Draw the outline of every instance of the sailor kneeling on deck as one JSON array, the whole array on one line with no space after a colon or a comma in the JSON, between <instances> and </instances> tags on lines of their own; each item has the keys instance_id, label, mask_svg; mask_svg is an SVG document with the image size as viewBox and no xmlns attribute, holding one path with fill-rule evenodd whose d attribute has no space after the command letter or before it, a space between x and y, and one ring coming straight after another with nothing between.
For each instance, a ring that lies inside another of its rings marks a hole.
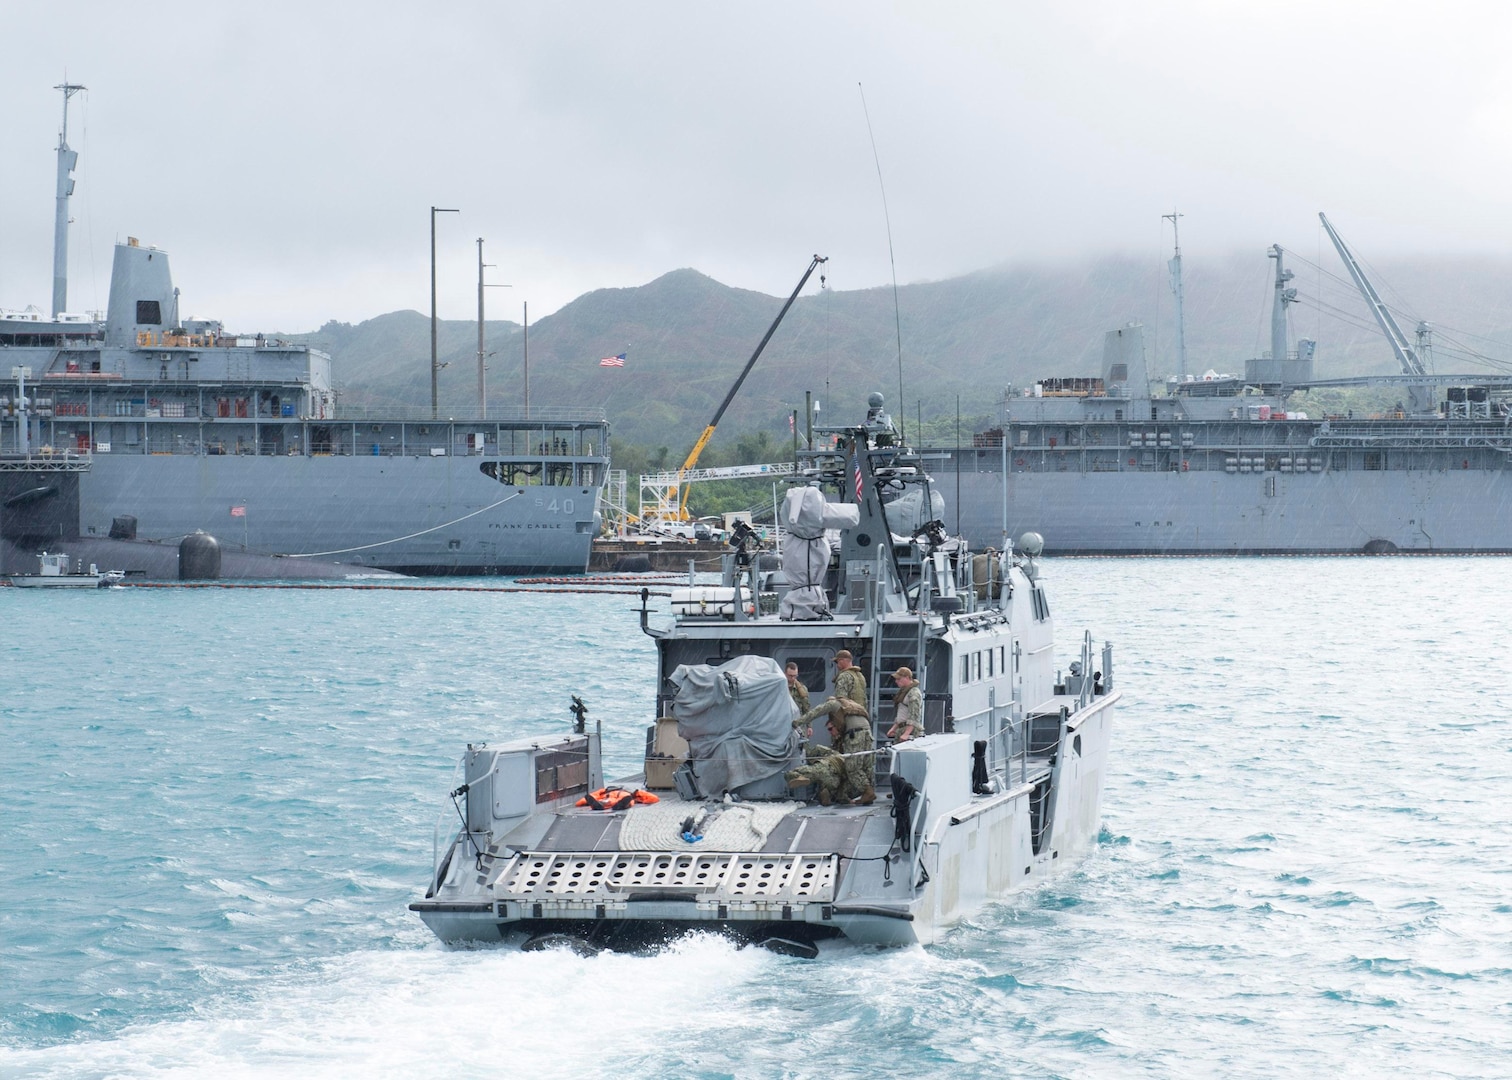
<instances>
[{"instance_id":1,"label":"sailor kneeling on deck","mask_svg":"<svg viewBox=\"0 0 1512 1080\"><path fill-rule=\"evenodd\" d=\"M784 774L788 787L797 788L812 785L817 788L817 801L825 806L837 803L851 802L861 805L871 805L876 799L872 781L874 766L874 744L869 722L862 718L831 716L826 723L834 748L822 745L810 746L806 752L807 764Z\"/></svg>"}]
</instances>

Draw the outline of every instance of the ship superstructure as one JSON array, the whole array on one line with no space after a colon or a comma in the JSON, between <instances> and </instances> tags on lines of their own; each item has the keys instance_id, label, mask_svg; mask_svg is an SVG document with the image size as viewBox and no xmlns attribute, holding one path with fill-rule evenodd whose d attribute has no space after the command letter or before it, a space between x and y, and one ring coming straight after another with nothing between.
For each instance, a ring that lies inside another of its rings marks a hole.
<instances>
[{"instance_id":1,"label":"ship superstructure","mask_svg":"<svg viewBox=\"0 0 1512 1080\"><path fill-rule=\"evenodd\" d=\"M182 317L166 251L129 239L115 248L107 312L66 314L66 261L56 261L55 311L0 312L0 545L30 564L32 552L71 538L112 537L172 541L201 529L236 550L322 559L412 573L580 572L586 567L608 460L608 427L602 410L538 407L436 418L429 410L362 410L339 405L328 354L262 334L230 334L220 322ZM65 140L68 85L59 162L58 251L66 258L67 203L76 156Z\"/></svg>"}]
</instances>

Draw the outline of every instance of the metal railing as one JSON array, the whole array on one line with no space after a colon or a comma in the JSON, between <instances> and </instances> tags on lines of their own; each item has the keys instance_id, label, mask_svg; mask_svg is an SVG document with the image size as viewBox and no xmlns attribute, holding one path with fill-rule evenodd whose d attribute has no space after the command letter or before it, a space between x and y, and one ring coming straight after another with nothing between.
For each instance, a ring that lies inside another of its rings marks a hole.
<instances>
[{"instance_id":1,"label":"metal railing","mask_svg":"<svg viewBox=\"0 0 1512 1080\"><path fill-rule=\"evenodd\" d=\"M565 406L532 406L528 409L490 407L486 417L479 415L470 407L463 409L443 409L441 416L433 416L429 407L405 406L344 406L338 404L331 422L380 423L384 422L477 424L483 426L535 427L577 423L582 424L607 423L606 409Z\"/></svg>"},{"instance_id":2,"label":"metal railing","mask_svg":"<svg viewBox=\"0 0 1512 1080\"><path fill-rule=\"evenodd\" d=\"M32 447L24 453L14 445L0 444L0 471L29 471L39 469L64 472L84 471L88 469L92 460L91 452L72 448Z\"/></svg>"}]
</instances>

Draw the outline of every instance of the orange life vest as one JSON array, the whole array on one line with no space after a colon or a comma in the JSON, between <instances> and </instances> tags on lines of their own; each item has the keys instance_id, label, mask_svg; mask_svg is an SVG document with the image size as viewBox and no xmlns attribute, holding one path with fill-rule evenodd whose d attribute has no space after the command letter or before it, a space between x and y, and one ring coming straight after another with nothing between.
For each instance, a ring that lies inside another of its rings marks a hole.
<instances>
[{"instance_id":1,"label":"orange life vest","mask_svg":"<svg viewBox=\"0 0 1512 1080\"><path fill-rule=\"evenodd\" d=\"M604 788L593 792L578 800L576 806L588 806L596 810L605 810L616 811L625 809L635 804L650 804L659 802L659 798L653 794L639 789L630 790L617 788Z\"/></svg>"}]
</instances>

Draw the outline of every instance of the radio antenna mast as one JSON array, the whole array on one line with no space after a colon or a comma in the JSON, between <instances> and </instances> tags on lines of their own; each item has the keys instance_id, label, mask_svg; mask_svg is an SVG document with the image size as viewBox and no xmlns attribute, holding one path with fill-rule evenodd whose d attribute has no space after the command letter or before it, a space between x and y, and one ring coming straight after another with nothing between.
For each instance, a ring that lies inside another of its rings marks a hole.
<instances>
[{"instance_id":1,"label":"radio antenna mast","mask_svg":"<svg viewBox=\"0 0 1512 1080\"><path fill-rule=\"evenodd\" d=\"M896 270L889 214L878 153L862 85L858 81L858 90L860 94L877 172L882 200L888 242L895 315L899 385L897 414L900 440L904 439L903 422L906 411L904 403L903 361L901 347L901 328Z\"/></svg>"},{"instance_id":2,"label":"radio antenna mast","mask_svg":"<svg viewBox=\"0 0 1512 1080\"><path fill-rule=\"evenodd\" d=\"M1173 213L1161 216L1165 220L1169 220L1173 223L1174 255L1168 264L1170 275L1170 286L1174 294L1175 302L1177 342L1177 376L1184 381L1187 371L1184 336L1183 292L1181 254L1179 243L1179 219L1182 215L1173 208Z\"/></svg>"},{"instance_id":3,"label":"radio antenna mast","mask_svg":"<svg viewBox=\"0 0 1512 1080\"><path fill-rule=\"evenodd\" d=\"M74 94L88 89L82 85L65 82L53 88L63 92L64 97L62 125L57 153L56 209L52 313L55 317L65 310L67 293L67 242L70 219L68 205L75 186L73 175L79 153L70 149L67 142L68 102Z\"/></svg>"}]
</instances>

